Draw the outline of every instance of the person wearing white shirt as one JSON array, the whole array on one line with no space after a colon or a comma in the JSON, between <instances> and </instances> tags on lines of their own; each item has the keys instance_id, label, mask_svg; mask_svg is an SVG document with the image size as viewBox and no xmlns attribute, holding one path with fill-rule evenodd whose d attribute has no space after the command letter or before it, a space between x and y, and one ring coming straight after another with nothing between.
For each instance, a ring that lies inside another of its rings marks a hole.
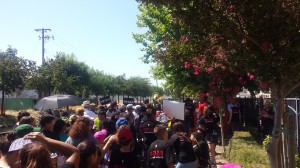
<instances>
[{"instance_id":1,"label":"person wearing white shirt","mask_svg":"<svg viewBox=\"0 0 300 168\"><path fill-rule=\"evenodd\" d=\"M89 118L93 121L95 121L93 120L99 116L97 115L92 111L91 110L90 101L84 101L82 105L84 109L84 116Z\"/></svg>"}]
</instances>

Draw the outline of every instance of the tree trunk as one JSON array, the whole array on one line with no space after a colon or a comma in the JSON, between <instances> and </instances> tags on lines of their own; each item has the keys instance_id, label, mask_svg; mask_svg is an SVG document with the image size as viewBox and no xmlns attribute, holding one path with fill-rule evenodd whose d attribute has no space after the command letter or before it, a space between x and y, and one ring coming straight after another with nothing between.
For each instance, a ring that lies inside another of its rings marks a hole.
<instances>
[{"instance_id":1,"label":"tree trunk","mask_svg":"<svg viewBox=\"0 0 300 168\"><path fill-rule=\"evenodd\" d=\"M288 125L287 129L290 130L292 134L289 136L288 137L288 142L287 140L288 145L289 167L296 167L295 162L295 154L296 150L295 152L296 140L295 134L296 128L296 121L295 117L297 117L297 115L292 114L294 115L290 115L288 116L289 126Z\"/></svg>"},{"instance_id":2,"label":"tree trunk","mask_svg":"<svg viewBox=\"0 0 300 168\"><path fill-rule=\"evenodd\" d=\"M5 92L3 88L2 91L2 95L1 108L1 116L5 116L4 105L4 98Z\"/></svg>"},{"instance_id":3,"label":"tree trunk","mask_svg":"<svg viewBox=\"0 0 300 168\"><path fill-rule=\"evenodd\" d=\"M220 103L221 105L219 109L220 124L221 128L221 141L223 149L224 154L225 153L225 149L224 134L224 129L223 120L224 108L223 103ZM223 102L223 98L221 101Z\"/></svg>"},{"instance_id":4,"label":"tree trunk","mask_svg":"<svg viewBox=\"0 0 300 168\"><path fill-rule=\"evenodd\" d=\"M283 167L288 167L288 152L287 154L288 148L288 138L286 134L282 134L283 140ZM288 124L289 124L288 121L286 111L284 111L283 116L283 129L286 130L287 130Z\"/></svg>"},{"instance_id":5,"label":"tree trunk","mask_svg":"<svg viewBox=\"0 0 300 168\"><path fill-rule=\"evenodd\" d=\"M275 108L274 127L272 133L272 137L270 142L267 148L267 152L269 157L271 168L281 168L283 167L282 162L282 139L281 134L278 130L282 129L281 128L282 120L282 116L284 109L284 93L283 88L284 88L281 83L282 82L279 82L273 85L277 86L272 90L273 95L274 93L275 95L276 103Z\"/></svg>"}]
</instances>

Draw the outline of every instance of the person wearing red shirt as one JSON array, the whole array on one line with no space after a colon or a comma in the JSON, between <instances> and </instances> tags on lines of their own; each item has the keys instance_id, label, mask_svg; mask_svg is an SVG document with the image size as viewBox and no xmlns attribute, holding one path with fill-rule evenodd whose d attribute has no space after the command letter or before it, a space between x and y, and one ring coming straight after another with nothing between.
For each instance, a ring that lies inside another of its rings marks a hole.
<instances>
[{"instance_id":1,"label":"person wearing red shirt","mask_svg":"<svg viewBox=\"0 0 300 168\"><path fill-rule=\"evenodd\" d=\"M210 103L208 101L208 96L204 96L203 99L203 103L202 101L198 108L199 115L198 113L200 119L201 116L203 116L204 108L205 107L209 105Z\"/></svg>"}]
</instances>

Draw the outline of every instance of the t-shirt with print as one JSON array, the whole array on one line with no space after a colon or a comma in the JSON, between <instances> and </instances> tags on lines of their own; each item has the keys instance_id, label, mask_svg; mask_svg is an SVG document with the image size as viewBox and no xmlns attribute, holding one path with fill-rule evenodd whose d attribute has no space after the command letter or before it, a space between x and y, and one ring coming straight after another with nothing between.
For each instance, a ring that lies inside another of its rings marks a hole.
<instances>
[{"instance_id":1,"label":"t-shirt with print","mask_svg":"<svg viewBox=\"0 0 300 168\"><path fill-rule=\"evenodd\" d=\"M149 168L168 168L168 166L169 164L174 162L174 157L171 147L167 141L161 140L156 140L150 145L149 150L149 155L148 164Z\"/></svg>"},{"instance_id":2,"label":"t-shirt with print","mask_svg":"<svg viewBox=\"0 0 300 168\"><path fill-rule=\"evenodd\" d=\"M183 163L187 163L196 161L196 158L191 141L183 134L185 133L176 133L172 135L169 141L172 147L174 148L178 162Z\"/></svg>"},{"instance_id":3,"label":"t-shirt with print","mask_svg":"<svg viewBox=\"0 0 300 168\"><path fill-rule=\"evenodd\" d=\"M113 151L112 152L110 158L109 168L140 168L140 166L138 158L136 153L134 152L122 152L119 150L115 150Z\"/></svg>"},{"instance_id":4,"label":"t-shirt with print","mask_svg":"<svg viewBox=\"0 0 300 168\"><path fill-rule=\"evenodd\" d=\"M212 134L214 130L214 121L212 117L210 116L207 117L203 116L200 118L200 126L202 126L207 132L208 133Z\"/></svg>"},{"instance_id":5,"label":"t-shirt with print","mask_svg":"<svg viewBox=\"0 0 300 168\"><path fill-rule=\"evenodd\" d=\"M157 138L154 133L154 127L159 124L161 124L157 121L153 120L147 120L143 122L142 125L142 133L143 131L145 138L146 136L145 144L148 146L150 146L152 142L154 142Z\"/></svg>"}]
</instances>

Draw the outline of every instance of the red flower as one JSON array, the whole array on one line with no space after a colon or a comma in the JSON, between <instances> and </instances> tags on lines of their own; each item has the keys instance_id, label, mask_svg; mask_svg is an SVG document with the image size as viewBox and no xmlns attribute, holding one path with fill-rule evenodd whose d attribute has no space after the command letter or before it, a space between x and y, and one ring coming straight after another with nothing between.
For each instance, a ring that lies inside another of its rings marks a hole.
<instances>
[{"instance_id":1,"label":"red flower","mask_svg":"<svg viewBox=\"0 0 300 168\"><path fill-rule=\"evenodd\" d=\"M231 11L235 10L236 9L235 5L230 5L226 8L229 9Z\"/></svg>"},{"instance_id":2,"label":"red flower","mask_svg":"<svg viewBox=\"0 0 300 168\"><path fill-rule=\"evenodd\" d=\"M259 84L261 88L267 88L268 87L268 83L266 82L260 82L260 84Z\"/></svg>"},{"instance_id":3,"label":"red flower","mask_svg":"<svg viewBox=\"0 0 300 168\"><path fill-rule=\"evenodd\" d=\"M192 73L195 75L199 75L199 71L196 71L196 70Z\"/></svg>"},{"instance_id":4,"label":"red flower","mask_svg":"<svg viewBox=\"0 0 300 168\"><path fill-rule=\"evenodd\" d=\"M254 75L250 75L249 77L251 81L252 80L254 79Z\"/></svg>"},{"instance_id":5,"label":"red flower","mask_svg":"<svg viewBox=\"0 0 300 168\"><path fill-rule=\"evenodd\" d=\"M240 77L239 80L239 84L242 85L244 84L244 81L242 77Z\"/></svg>"},{"instance_id":6,"label":"red flower","mask_svg":"<svg viewBox=\"0 0 300 168\"><path fill-rule=\"evenodd\" d=\"M195 71L199 71L200 69L200 67L196 65L193 65L193 67Z\"/></svg>"},{"instance_id":7,"label":"red flower","mask_svg":"<svg viewBox=\"0 0 300 168\"><path fill-rule=\"evenodd\" d=\"M188 35L182 35L180 40L184 42L187 42L189 39Z\"/></svg>"},{"instance_id":8,"label":"red flower","mask_svg":"<svg viewBox=\"0 0 300 168\"><path fill-rule=\"evenodd\" d=\"M244 45L247 43L246 39L244 38L241 43Z\"/></svg>"},{"instance_id":9,"label":"red flower","mask_svg":"<svg viewBox=\"0 0 300 168\"><path fill-rule=\"evenodd\" d=\"M184 67L187 69L191 68L190 67L190 63L188 62L184 62Z\"/></svg>"},{"instance_id":10,"label":"red flower","mask_svg":"<svg viewBox=\"0 0 300 168\"><path fill-rule=\"evenodd\" d=\"M271 44L267 42L263 42L262 44L262 48L265 49L269 49L270 45Z\"/></svg>"}]
</instances>

